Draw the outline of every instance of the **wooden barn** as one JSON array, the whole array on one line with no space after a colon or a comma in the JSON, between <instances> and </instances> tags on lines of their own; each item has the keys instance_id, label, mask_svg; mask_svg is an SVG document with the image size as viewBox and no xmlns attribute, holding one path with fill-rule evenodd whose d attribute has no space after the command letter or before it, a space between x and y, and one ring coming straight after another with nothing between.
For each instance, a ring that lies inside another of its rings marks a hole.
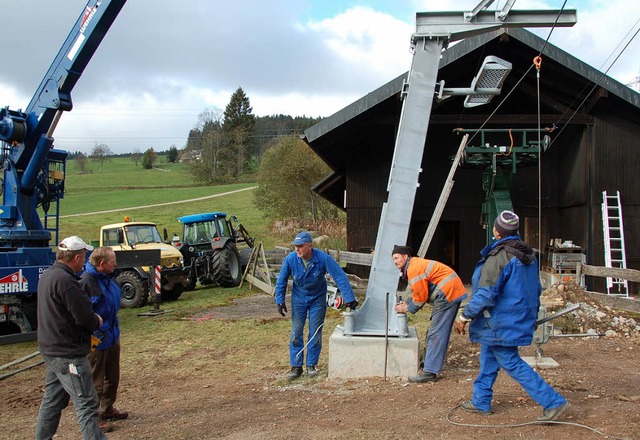
<instances>
[{"instance_id":1,"label":"wooden barn","mask_svg":"<svg viewBox=\"0 0 640 440\"><path fill-rule=\"evenodd\" d=\"M518 166L511 182L510 194L514 210L521 216L521 233L533 246L542 250L555 238L572 242L582 250L589 265L604 265L604 244L601 206L604 190L613 195L619 190L623 214L627 268L640 269L640 185L636 179L640 179L640 94L524 29L503 29L463 40L443 51L437 81L445 80L446 87L468 87L486 55L496 56L512 64L512 71L506 79L501 94L485 106L463 108L463 98L455 96L433 104L409 234L408 244L418 249L443 187L461 139L455 129L536 129L540 126L552 142L534 163ZM315 191L347 212L348 251L364 252L374 248L383 203L388 199L387 186L401 111L403 84L407 77L405 73L305 131L305 141L334 171L314 187ZM454 185L426 256L450 264L467 283L486 240L481 222L482 206L486 196L482 169L464 164L456 170ZM508 132L472 136L469 145L481 146L480 142L507 147L513 145ZM542 52L542 61L538 75L532 60ZM368 268L354 266L349 269L367 277Z\"/></svg>"}]
</instances>

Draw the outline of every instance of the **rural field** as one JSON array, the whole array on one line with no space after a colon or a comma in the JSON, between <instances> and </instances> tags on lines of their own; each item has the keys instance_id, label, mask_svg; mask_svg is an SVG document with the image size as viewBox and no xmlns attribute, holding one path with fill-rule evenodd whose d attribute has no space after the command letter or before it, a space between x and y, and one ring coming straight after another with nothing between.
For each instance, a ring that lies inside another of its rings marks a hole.
<instances>
[{"instance_id":1,"label":"rural field","mask_svg":"<svg viewBox=\"0 0 640 440\"><path fill-rule=\"evenodd\" d=\"M602 334L613 322L625 324L609 337L557 337L544 344L544 354L561 364L556 370L541 370L542 376L568 398L572 406L559 423L543 425L534 422L541 410L515 383L501 372L495 387L494 414L488 417L462 412L456 405L469 398L478 368L479 347L469 343L467 336L453 335L445 369L439 383L407 384L406 378L368 378L352 380L328 378L329 335L343 321L339 311L329 309L323 335L324 346L316 379L303 377L292 383L283 378L288 370L288 343L291 321L278 315L271 296L245 284L238 288L199 288L160 306L166 313L153 317L137 316L148 308L121 310L122 372L117 407L130 413L128 420L114 422L114 431L106 435L111 439L557 439L640 439L640 339L637 325L639 317L606 308L570 290L554 290L558 302L582 302L599 312L588 320L559 319L566 333L583 333L590 329ZM76 234L87 240L97 239L100 225L120 221L124 215L157 223L160 231L179 232L177 216L199 212L220 211L236 214L252 235L268 249L289 243L291 236L274 236L263 214L255 208L251 190L204 200L138 209L134 207L202 197L252 187L253 183L205 187L194 187L181 164L160 164L166 171L137 169L129 160L120 159L105 163L103 173L74 174L73 163L68 166L67 195L62 203L61 236ZM3 439L32 439L44 382L44 367L40 365L0 381L0 416ZM37 351L36 341L0 346L0 365ZM80 439L73 409L65 409L56 439ZM408 318L410 325L415 326L423 342L428 323L428 309ZM101 214L76 215L124 208L128 210ZM535 347L524 347L522 355L534 355ZM38 356L24 364L39 361Z\"/></svg>"}]
</instances>

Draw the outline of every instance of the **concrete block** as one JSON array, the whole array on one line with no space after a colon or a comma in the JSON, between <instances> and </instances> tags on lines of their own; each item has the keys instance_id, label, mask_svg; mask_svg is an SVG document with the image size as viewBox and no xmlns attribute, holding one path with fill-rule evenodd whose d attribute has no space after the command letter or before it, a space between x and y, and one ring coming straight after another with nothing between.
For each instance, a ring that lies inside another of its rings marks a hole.
<instances>
[{"instance_id":1,"label":"concrete block","mask_svg":"<svg viewBox=\"0 0 640 440\"><path fill-rule=\"evenodd\" d=\"M529 365L533 368L544 369L554 369L559 367L559 365L553 358L547 357L523 356L522 359Z\"/></svg>"},{"instance_id":2,"label":"concrete block","mask_svg":"<svg viewBox=\"0 0 640 440\"><path fill-rule=\"evenodd\" d=\"M336 378L384 377L385 347L385 336L344 336L341 326L337 326L329 339L329 362L328 377ZM405 337L389 337L387 349L387 366L386 373L387 377L406 377L416 374L419 366L419 340L414 327L409 327L409 335Z\"/></svg>"}]
</instances>

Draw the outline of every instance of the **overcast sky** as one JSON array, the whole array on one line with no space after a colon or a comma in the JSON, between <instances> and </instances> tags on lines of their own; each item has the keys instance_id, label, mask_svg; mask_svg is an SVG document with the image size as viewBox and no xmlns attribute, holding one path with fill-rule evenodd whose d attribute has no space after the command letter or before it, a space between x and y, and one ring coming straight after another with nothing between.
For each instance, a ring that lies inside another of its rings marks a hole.
<instances>
[{"instance_id":1,"label":"overcast sky","mask_svg":"<svg viewBox=\"0 0 640 440\"><path fill-rule=\"evenodd\" d=\"M207 108L224 109L234 91L241 86L249 97L255 115L328 116L411 68L409 40L415 29L415 12L472 10L481 0L245 0L225 1L203 0L128 0L71 94L75 108L64 115L54 135L57 148L89 153L96 144L107 144L115 154L153 147L158 150L184 146L189 130L197 124L199 114ZM15 110L26 107L61 45L86 4L86 0L0 0L0 27L3 37L0 53L0 107L8 106ZM565 9L578 9L578 24L572 28L559 28L553 31L550 42L604 72L638 28L640 16L637 0L567 0ZM640 72L640 37L636 37L608 74L626 85L639 78ZM513 9L560 9L564 1L518 0ZM531 29L546 40L549 29ZM501 0L490 7L502 7L505 1Z\"/></svg>"}]
</instances>

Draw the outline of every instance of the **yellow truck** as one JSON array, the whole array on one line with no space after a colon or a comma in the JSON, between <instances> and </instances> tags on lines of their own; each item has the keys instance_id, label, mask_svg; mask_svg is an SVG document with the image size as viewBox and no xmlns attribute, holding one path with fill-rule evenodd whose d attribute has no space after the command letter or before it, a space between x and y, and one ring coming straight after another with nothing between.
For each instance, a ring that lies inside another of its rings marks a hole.
<instances>
[{"instance_id":1,"label":"yellow truck","mask_svg":"<svg viewBox=\"0 0 640 440\"><path fill-rule=\"evenodd\" d=\"M161 265L161 300L177 300L184 290L187 283L187 275L184 270L183 256L175 247L163 241L154 223L150 222L128 221L129 217L125 217L125 222L101 226L99 246L109 246L120 256L129 251L160 250ZM140 307L146 304L150 291L149 282L151 266L131 266L129 267L117 267L116 272L116 279L122 288L121 307L126 308Z\"/></svg>"}]
</instances>

